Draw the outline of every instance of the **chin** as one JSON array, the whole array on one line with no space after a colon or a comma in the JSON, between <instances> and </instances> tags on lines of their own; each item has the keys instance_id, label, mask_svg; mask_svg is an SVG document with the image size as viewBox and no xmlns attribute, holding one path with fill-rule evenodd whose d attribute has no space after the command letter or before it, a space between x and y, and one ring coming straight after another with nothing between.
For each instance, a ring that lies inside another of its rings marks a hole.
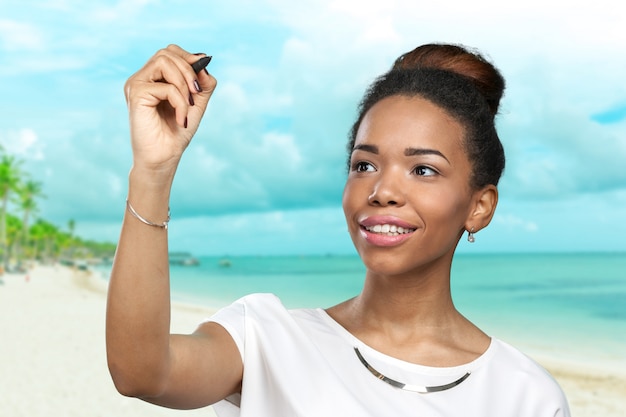
<instances>
[{"instance_id":1,"label":"chin","mask_svg":"<svg viewBox=\"0 0 626 417\"><path fill-rule=\"evenodd\" d=\"M387 277L412 275L417 276L431 273L437 270L449 275L451 263L454 249L437 254L421 251L410 254L391 253L390 251L376 251L379 253L364 252L360 252L361 259L369 274L374 274Z\"/></svg>"},{"instance_id":2,"label":"chin","mask_svg":"<svg viewBox=\"0 0 626 417\"><path fill-rule=\"evenodd\" d=\"M369 255L365 256L361 255L361 259L366 268L368 274L374 274L382 276L395 276L404 275L415 271L418 265L412 263L408 263L404 260L400 260L399 257L388 254L381 254L376 256Z\"/></svg>"}]
</instances>

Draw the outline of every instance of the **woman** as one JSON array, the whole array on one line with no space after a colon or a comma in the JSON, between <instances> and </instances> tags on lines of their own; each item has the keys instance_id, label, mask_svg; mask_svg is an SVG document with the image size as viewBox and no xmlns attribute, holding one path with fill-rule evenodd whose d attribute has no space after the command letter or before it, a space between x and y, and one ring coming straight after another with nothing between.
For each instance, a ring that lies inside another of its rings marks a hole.
<instances>
[{"instance_id":1,"label":"woman","mask_svg":"<svg viewBox=\"0 0 626 417\"><path fill-rule=\"evenodd\" d=\"M349 142L349 173L342 202L351 238L367 270L361 294L329 309L286 310L274 295L249 295L217 313L190 335L169 335L169 295L166 224L170 188L179 159L195 132L217 81L205 71L196 75L190 65L200 58L172 45L157 53L126 85L134 160L129 179L128 209L124 221L110 283L107 316L107 349L110 371L119 392L167 407L192 408L213 404L220 415L293 416L421 415L426 416L569 416L568 407L562 391L545 370L512 347L485 334L455 309L450 292L450 269L455 248L466 230L469 238L489 224L497 204L497 184L504 167L504 155L493 122L505 84L498 71L478 54L453 45L425 45L398 58L391 71L377 79L365 94Z\"/></svg>"}]
</instances>

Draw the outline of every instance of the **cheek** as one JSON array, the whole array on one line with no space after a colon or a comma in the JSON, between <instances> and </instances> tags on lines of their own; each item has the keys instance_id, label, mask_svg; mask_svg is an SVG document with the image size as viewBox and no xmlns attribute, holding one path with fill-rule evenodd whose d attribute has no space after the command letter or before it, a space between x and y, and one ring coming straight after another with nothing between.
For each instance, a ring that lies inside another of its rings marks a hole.
<instances>
[{"instance_id":1,"label":"cheek","mask_svg":"<svg viewBox=\"0 0 626 417\"><path fill-rule=\"evenodd\" d=\"M348 181L344 187L342 199L342 205L348 233L354 245L358 242L355 240L360 232L360 228L355 220L357 208L357 199L355 195L354 189Z\"/></svg>"},{"instance_id":2,"label":"cheek","mask_svg":"<svg viewBox=\"0 0 626 417\"><path fill-rule=\"evenodd\" d=\"M350 235L354 238L360 231L360 227L358 224L357 219L359 211L367 204L369 194L367 194L367 189L363 187L363 182L355 182L348 179L344 187L342 198L342 205L344 214Z\"/></svg>"},{"instance_id":3,"label":"cheek","mask_svg":"<svg viewBox=\"0 0 626 417\"><path fill-rule=\"evenodd\" d=\"M352 211L354 202L353 189L349 180L348 180L344 187L342 198L342 205L345 217L349 219Z\"/></svg>"},{"instance_id":4,"label":"cheek","mask_svg":"<svg viewBox=\"0 0 626 417\"><path fill-rule=\"evenodd\" d=\"M432 193L419 199L421 207L430 213L431 219L441 221L455 227L458 221L464 222L467 200L463 193L459 193L458 190L442 190L439 192ZM455 220L463 218L463 220Z\"/></svg>"}]
</instances>

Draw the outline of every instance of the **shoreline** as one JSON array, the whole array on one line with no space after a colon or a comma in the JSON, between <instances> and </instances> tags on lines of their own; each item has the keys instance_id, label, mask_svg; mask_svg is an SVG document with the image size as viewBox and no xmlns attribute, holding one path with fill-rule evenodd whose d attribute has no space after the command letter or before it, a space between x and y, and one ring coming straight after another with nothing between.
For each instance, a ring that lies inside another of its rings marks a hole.
<instances>
[{"instance_id":1,"label":"shoreline","mask_svg":"<svg viewBox=\"0 0 626 417\"><path fill-rule=\"evenodd\" d=\"M11 274L3 276L4 284L0 286L0 329L6 340L0 344L0 375L7 376L0 379L0 409L12 416L29 416L68 415L68 410L80 409L84 411L81 415L91 415L89 410L94 410L94 415L140 416L180 416L180 411L167 409L122 396L115 389L107 371L104 341L104 319L107 282L98 272L73 270L68 267L56 266L37 266L27 274ZM626 366L623 362L596 360L584 361L583 355L571 355L573 348L565 355L555 351L546 351L519 337L513 339L505 337L501 339L515 345L542 365L555 377L566 393L574 417L587 417L601 415L607 417L621 416L626 405ZM188 333L216 310L191 303L173 301L171 331L175 333ZM189 415L214 415L209 407L185 412Z\"/></svg>"},{"instance_id":2,"label":"shoreline","mask_svg":"<svg viewBox=\"0 0 626 417\"><path fill-rule=\"evenodd\" d=\"M194 303L193 301L184 301L176 300L173 295L170 304L171 304L172 316L178 311L189 313L197 314L198 320L196 324L200 324L204 319L209 317L219 310L219 307L213 306L204 306L198 303ZM108 283L107 279L101 272L89 271L84 274L84 276L76 280L77 285L87 290L93 291L100 294L106 298Z\"/></svg>"}]
</instances>

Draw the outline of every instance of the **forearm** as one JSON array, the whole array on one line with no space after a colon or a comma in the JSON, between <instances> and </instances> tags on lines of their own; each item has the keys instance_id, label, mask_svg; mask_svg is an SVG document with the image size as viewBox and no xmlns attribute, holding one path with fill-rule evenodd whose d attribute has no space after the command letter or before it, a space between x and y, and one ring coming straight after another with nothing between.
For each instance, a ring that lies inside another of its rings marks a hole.
<instances>
[{"instance_id":1,"label":"forearm","mask_svg":"<svg viewBox=\"0 0 626 417\"><path fill-rule=\"evenodd\" d=\"M126 210L122 229L110 279L107 304L106 339L109 367L114 381L120 392L130 395L151 395L160 389L160 382L166 379L169 368L170 298L167 229L146 225ZM169 194L174 172L156 175L134 167L130 174L128 200L141 216L155 223L160 223L168 218Z\"/></svg>"},{"instance_id":2,"label":"forearm","mask_svg":"<svg viewBox=\"0 0 626 417\"><path fill-rule=\"evenodd\" d=\"M127 80L124 90L129 110L130 134L134 166L130 173L128 199L135 212L126 211L110 280L107 305L106 340L109 368L116 386L122 394L146 398L171 397L172 387L180 385L195 368L192 353L201 346L206 350L205 341L198 342L198 337L181 338L181 343L170 344L170 302L167 228L159 227L168 217L169 194L177 164L196 131L217 81L207 72L195 72L192 66L201 57L189 53L174 44L159 51L137 72ZM185 401L185 395L179 392L175 399ZM205 383L204 370L196 378Z\"/></svg>"}]
</instances>

